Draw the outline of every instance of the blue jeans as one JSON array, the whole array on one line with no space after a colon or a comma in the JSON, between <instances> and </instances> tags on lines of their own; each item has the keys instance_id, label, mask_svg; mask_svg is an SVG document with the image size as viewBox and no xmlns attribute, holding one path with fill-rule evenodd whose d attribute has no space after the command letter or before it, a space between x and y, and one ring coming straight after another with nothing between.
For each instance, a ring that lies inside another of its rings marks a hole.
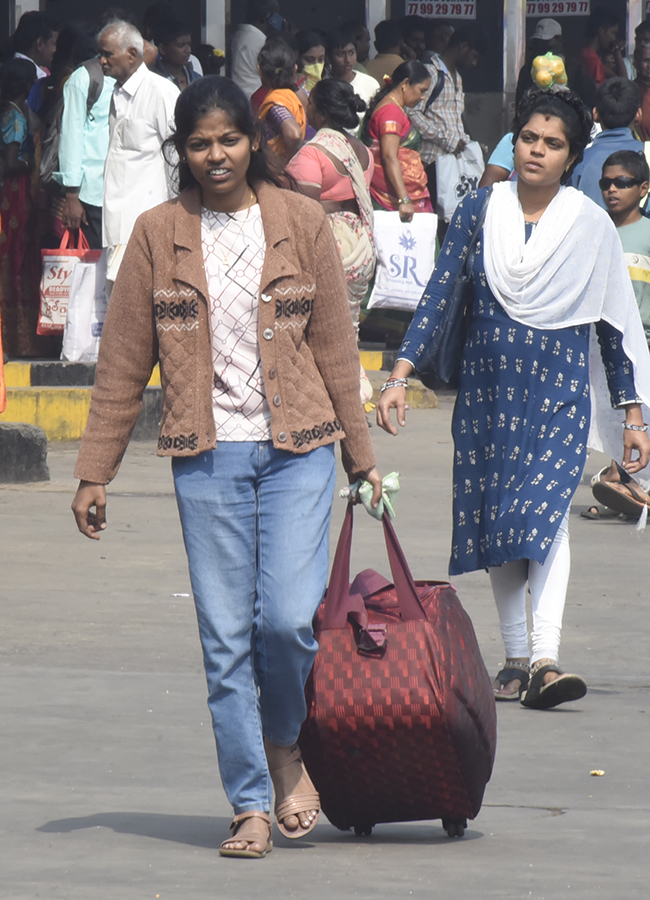
<instances>
[{"instance_id":1,"label":"blue jeans","mask_svg":"<svg viewBox=\"0 0 650 900\"><path fill-rule=\"evenodd\" d=\"M212 717L223 786L236 814L252 809L269 811L273 793L262 739L287 747L296 741L306 713L304 686L317 649L311 623L326 589L329 555L329 525L335 478L334 445L329 445L301 455L275 449L271 442L220 442L216 449L193 457L173 458L172 468L196 608L208 686L208 704Z\"/></svg>"}]
</instances>

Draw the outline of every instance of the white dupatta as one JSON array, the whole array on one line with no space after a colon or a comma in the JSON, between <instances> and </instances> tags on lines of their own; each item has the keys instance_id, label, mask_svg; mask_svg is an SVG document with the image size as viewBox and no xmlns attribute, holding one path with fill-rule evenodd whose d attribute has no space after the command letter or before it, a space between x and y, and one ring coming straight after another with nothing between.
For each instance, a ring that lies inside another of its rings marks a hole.
<instances>
[{"instance_id":1,"label":"white dupatta","mask_svg":"<svg viewBox=\"0 0 650 900\"><path fill-rule=\"evenodd\" d=\"M623 349L633 364L636 393L644 405L644 421L650 422L650 356L639 312L619 237L608 214L580 192L562 186L547 208L526 243L524 218L517 191L517 181L494 184L484 227L484 266L490 289L509 317L529 327L552 330L605 320L623 334ZM621 410L613 410L598 344L592 329L590 348L590 377L592 393L592 417L589 446L620 459L622 451Z\"/></svg>"}]
</instances>

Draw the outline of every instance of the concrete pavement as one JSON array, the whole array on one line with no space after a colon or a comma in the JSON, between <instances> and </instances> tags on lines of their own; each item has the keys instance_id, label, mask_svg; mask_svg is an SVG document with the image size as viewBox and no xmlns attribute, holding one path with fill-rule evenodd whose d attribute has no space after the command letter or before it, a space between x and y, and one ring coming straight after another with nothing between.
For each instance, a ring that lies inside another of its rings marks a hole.
<instances>
[{"instance_id":1,"label":"concrete pavement","mask_svg":"<svg viewBox=\"0 0 650 900\"><path fill-rule=\"evenodd\" d=\"M98 543L77 535L70 510L75 444L52 444L49 457L50 483L0 487L0 596L3 639L0 648L0 742L4 783L0 808L0 897L10 900L159 900L290 898L453 898L457 900L560 900L571 898L646 900L649 894L650 781L648 774L650 691L647 602L650 529L639 539L629 524L590 522L578 517L592 497L586 485L580 486L571 517L573 567L562 652L564 666L585 676L591 689L583 701L545 713L501 703L496 767L481 811L462 840L448 840L439 822L378 826L369 839L337 831L323 819L307 842L289 842L275 833L276 849L265 861L221 860L215 849L226 834L230 810L219 783L198 640L168 461L155 459L151 444L133 444L109 495L109 528ZM442 394L440 409L412 411L406 431L396 439L372 428L382 472L398 469L402 482L395 524L415 576L445 578L450 536L451 398ZM454 579L461 598L473 621L490 673L503 661L496 614L484 572ZM370 566L387 571L379 525L363 514L356 514L353 571ZM332 544L344 513L344 502L335 500ZM593 455L587 467L590 474L603 463Z\"/></svg>"}]
</instances>

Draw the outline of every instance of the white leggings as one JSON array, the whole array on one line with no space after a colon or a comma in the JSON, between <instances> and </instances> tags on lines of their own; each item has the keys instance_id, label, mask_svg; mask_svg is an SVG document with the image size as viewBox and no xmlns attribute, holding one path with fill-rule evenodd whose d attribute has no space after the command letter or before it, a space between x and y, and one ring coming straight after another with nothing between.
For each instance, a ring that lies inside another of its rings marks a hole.
<instances>
[{"instance_id":1,"label":"white leggings","mask_svg":"<svg viewBox=\"0 0 650 900\"><path fill-rule=\"evenodd\" d=\"M570 556L568 522L569 511L567 510L544 563L523 559L506 563L502 566L488 568L498 613L507 658L529 657L529 651L526 614L526 586L530 589L532 604L532 649L531 664L542 658L558 659L562 622L570 570Z\"/></svg>"}]
</instances>

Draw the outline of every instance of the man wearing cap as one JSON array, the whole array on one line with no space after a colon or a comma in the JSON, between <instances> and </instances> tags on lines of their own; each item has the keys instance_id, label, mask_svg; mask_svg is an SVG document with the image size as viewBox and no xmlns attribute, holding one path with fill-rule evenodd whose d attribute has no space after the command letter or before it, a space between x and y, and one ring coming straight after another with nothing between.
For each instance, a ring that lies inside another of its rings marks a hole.
<instances>
[{"instance_id":1,"label":"man wearing cap","mask_svg":"<svg viewBox=\"0 0 650 900\"><path fill-rule=\"evenodd\" d=\"M525 63L520 71L516 91L516 104L518 105L523 96L533 85L531 70L533 60L538 56L542 56L549 52L563 57L562 29L559 22L551 18L545 18L538 21L529 42ZM579 95L588 108L592 108L595 102L596 88L590 78L586 77L581 68L569 59L565 59L565 68L567 73L568 85L573 91Z\"/></svg>"},{"instance_id":2,"label":"man wearing cap","mask_svg":"<svg viewBox=\"0 0 650 900\"><path fill-rule=\"evenodd\" d=\"M524 64L519 73L516 91L516 104L518 105L524 93L533 86L531 71L532 62L538 56L551 52L558 55L562 55L562 29L560 24L552 18L546 18L540 20L537 24L529 42Z\"/></svg>"}]
</instances>

